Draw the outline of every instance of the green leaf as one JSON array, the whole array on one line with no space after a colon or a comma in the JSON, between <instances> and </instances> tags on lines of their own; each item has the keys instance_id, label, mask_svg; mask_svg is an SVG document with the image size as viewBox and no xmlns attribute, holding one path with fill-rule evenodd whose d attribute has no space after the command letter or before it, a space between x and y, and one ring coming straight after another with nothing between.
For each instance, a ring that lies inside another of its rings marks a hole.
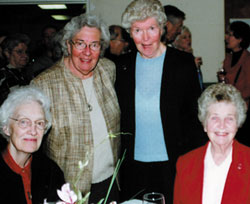
<instances>
[{"instance_id":1,"label":"green leaf","mask_svg":"<svg viewBox=\"0 0 250 204\"><path fill-rule=\"evenodd\" d=\"M109 186L108 191L107 193L103 204L106 204L108 198L112 187L116 177L119 171L120 167L122 163L125 158L126 150L125 150L123 154L122 159L119 159L117 163L116 167L114 171L114 173L112 177L111 182Z\"/></svg>"},{"instance_id":2,"label":"green leaf","mask_svg":"<svg viewBox=\"0 0 250 204\"><path fill-rule=\"evenodd\" d=\"M103 198L96 204L102 204L102 203L104 200L104 198Z\"/></svg>"}]
</instances>

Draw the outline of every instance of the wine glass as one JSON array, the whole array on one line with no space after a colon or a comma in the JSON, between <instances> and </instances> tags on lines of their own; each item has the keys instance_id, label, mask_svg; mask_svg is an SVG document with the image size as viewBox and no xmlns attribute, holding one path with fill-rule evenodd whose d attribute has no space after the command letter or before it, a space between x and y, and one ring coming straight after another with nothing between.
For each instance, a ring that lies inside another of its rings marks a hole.
<instances>
[{"instance_id":1,"label":"wine glass","mask_svg":"<svg viewBox=\"0 0 250 204\"><path fill-rule=\"evenodd\" d=\"M144 194L143 197L143 204L165 204L165 199L163 194L155 192L151 192L151 193Z\"/></svg>"},{"instance_id":2,"label":"wine glass","mask_svg":"<svg viewBox=\"0 0 250 204\"><path fill-rule=\"evenodd\" d=\"M218 81L221 83L225 83L225 79L226 73L224 69L222 68L221 67L217 73Z\"/></svg>"}]
</instances>

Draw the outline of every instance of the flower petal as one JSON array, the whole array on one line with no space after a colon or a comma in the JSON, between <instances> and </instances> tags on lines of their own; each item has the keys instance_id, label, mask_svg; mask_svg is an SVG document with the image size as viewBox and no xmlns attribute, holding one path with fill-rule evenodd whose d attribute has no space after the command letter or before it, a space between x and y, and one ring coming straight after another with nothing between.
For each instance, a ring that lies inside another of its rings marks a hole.
<instances>
[{"instance_id":1,"label":"flower petal","mask_svg":"<svg viewBox=\"0 0 250 204\"><path fill-rule=\"evenodd\" d=\"M71 184L67 183L63 185L61 189L62 190L57 190L57 193L60 199L65 202L68 203L73 204L76 200L77 202L77 195L74 193L75 192L70 190L70 185Z\"/></svg>"}]
</instances>

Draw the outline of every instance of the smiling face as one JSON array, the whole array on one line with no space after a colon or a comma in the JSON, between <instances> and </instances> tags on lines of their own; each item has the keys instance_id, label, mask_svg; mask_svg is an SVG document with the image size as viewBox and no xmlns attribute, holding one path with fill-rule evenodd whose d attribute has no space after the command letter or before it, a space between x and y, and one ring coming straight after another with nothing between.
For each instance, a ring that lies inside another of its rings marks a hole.
<instances>
[{"instance_id":1,"label":"smiling face","mask_svg":"<svg viewBox=\"0 0 250 204\"><path fill-rule=\"evenodd\" d=\"M207 118L205 124L204 129L208 136L212 144L213 145L219 147L228 147L231 145L234 138L236 134L238 129L237 124L237 114L235 105L231 103L222 102L218 102L209 106Z\"/></svg>"},{"instance_id":2,"label":"smiling face","mask_svg":"<svg viewBox=\"0 0 250 204\"><path fill-rule=\"evenodd\" d=\"M68 42L67 41L68 51L70 54L66 59L65 57L65 61L72 73L76 76L82 79L84 79L92 76L93 74L92 70L93 71L99 59L100 54L100 50L94 51L90 49L89 45L92 43L100 43L101 37L101 33L99 29L85 26L72 38L73 43L74 42L83 42L87 44L86 48L82 50L78 50L72 43Z\"/></svg>"},{"instance_id":3,"label":"smiling face","mask_svg":"<svg viewBox=\"0 0 250 204\"><path fill-rule=\"evenodd\" d=\"M16 68L22 68L26 66L29 61L29 55L27 53L28 48L26 44L24 43L19 43L12 51L11 53L5 52L6 55L10 64L14 66Z\"/></svg>"},{"instance_id":4,"label":"smiling face","mask_svg":"<svg viewBox=\"0 0 250 204\"><path fill-rule=\"evenodd\" d=\"M10 119L9 120L9 125L8 127L4 127L4 131L6 135L10 136L9 146L9 150L11 154L14 159L20 155L25 155L30 154L38 150L41 144L44 132L45 131L38 128L37 128L33 121L44 120L45 120L45 117L44 112L41 105L38 102L32 101L21 105L17 107L13 114L11 118L20 119L27 118L31 120L33 124L29 127L23 128L19 127L18 122L14 120Z\"/></svg>"},{"instance_id":5,"label":"smiling face","mask_svg":"<svg viewBox=\"0 0 250 204\"><path fill-rule=\"evenodd\" d=\"M191 48L192 50L191 45L191 33L187 31L185 31L179 35L175 42L176 42L177 47L182 50L188 52L190 52Z\"/></svg>"},{"instance_id":6,"label":"smiling face","mask_svg":"<svg viewBox=\"0 0 250 204\"><path fill-rule=\"evenodd\" d=\"M145 20L141 21L136 21L132 24L130 34L131 32L131 37L132 37L138 50L143 58L152 58L160 56L165 50L165 46L160 42L162 31L154 17L150 17Z\"/></svg>"}]
</instances>

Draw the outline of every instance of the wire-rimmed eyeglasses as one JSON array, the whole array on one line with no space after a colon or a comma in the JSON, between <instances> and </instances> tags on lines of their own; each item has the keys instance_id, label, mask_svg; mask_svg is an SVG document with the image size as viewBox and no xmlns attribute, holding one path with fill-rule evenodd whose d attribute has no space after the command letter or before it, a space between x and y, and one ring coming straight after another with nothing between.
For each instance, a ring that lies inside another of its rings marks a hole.
<instances>
[{"instance_id":1,"label":"wire-rimmed eyeglasses","mask_svg":"<svg viewBox=\"0 0 250 204\"><path fill-rule=\"evenodd\" d=\"M11 117L9 118L17 122L18 126L23 129L28 128L26 127L31 127L33 122L30 119L26 118L22 118L18 119L12 118ZM47 127L47 121L42 119L40 120L38 120L34 121L36 127L41 130L45 130Z\"/></svg>"},{"instance_id":2,"label":"wire-rimmed eyeglasses","mask_svg":"<svg viewBox=\"0 0 250 204\"><path fill-rule=\"evenodd\" d=\"M87 46L93 51L99 51L101 47L101 43L98 41L91 42L91 43L87 45L84 41L80 40L76 41L75 42L71 40L70 43L74 45L74 46L77 50L81 50L81 51L85 49Z\"/></svg>"}]
</instances>

